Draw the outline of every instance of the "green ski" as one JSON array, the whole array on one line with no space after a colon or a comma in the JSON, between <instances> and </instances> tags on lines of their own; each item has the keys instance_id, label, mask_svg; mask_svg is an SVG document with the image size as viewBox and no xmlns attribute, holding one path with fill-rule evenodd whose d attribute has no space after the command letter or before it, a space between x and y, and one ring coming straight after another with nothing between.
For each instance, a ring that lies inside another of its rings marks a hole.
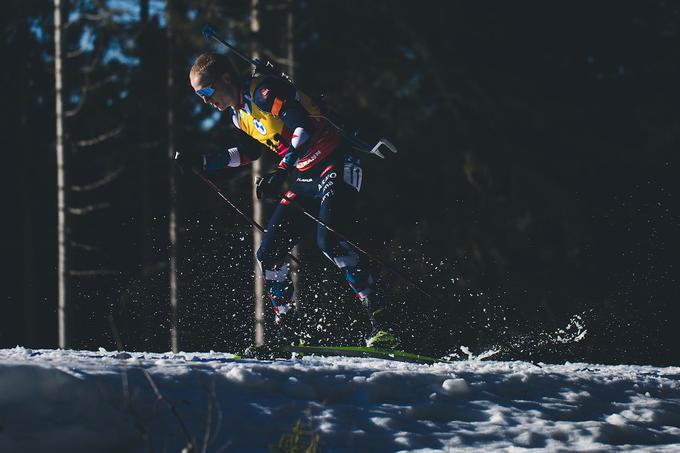
<instances>
[{"instance_id":1,"label":"green ski","mask_svg":"<svg viewBox=\"0 0 680 453\"><path fill-rule=\"evenodd\" d=\"M310 355L314 354L324 356L366 357L425 364L444 363L451 361L446 359L440 359L423 355L397 350L390 350L356 346L318 346L299 345L295 346L285 346L283 349L287 352Z\"/></svg>"}]
</instances>

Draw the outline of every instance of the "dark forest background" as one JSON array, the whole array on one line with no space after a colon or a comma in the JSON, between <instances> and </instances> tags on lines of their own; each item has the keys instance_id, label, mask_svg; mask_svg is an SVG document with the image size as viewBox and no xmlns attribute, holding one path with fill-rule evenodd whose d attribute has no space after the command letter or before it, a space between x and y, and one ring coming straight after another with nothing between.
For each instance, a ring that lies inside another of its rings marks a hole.
<instances>
[{"instance_id":1,"label":"dark forest background","mask_svg":"<svg viewBox=\"0 0 680 453\"><path fill-rule=\"evenodd\" d=\"M206 21L247 52L256 49L265 58L283 59L287 8L293 6L296 85L312 95L324 94L330 104L370 136L387 136L400 151L384 161L366 156L359 243L407 272L437 296L426 298L390 273L378 269L381 289L394 303L400 334L410 349L436 355L452 352L462 343L477 351L505 341L524 345L504 358L622 363L678 364L678 261L680 226L677 171L680 130L680 4L666 1L541 2L461 1L260 1L261 32L249 33L250 1L70 0L67 4L65 79L70 233L71 240L73 348L116 348L108 319L114 317L125 349L165 351L169 349L168 260L168 107L175 109L174 137L177 149L201 151L226 147L233 131L227 114L216 115L193 94L187 80L188 69L198 53L216 48L199 34ZM0 347L57 347L57 225L52 1L5 1L1 20L2 98L2 313L0 317ZM236 351L249 343L253 334L252 251L251 229L193 174L178 176L180 349ZM302 244L301 305L308 315L310 341L352 343L361 339L362 313L340 276L308 241ZM210 175L237 203L250 209L250 170L231 169ZM581 342L558 346L541 340L577 317L589 332ZM168 53L167 17L173 21L172 43ZM167 91L169 69L177 81L175 91Z\"/></svg>"}]
</instances>

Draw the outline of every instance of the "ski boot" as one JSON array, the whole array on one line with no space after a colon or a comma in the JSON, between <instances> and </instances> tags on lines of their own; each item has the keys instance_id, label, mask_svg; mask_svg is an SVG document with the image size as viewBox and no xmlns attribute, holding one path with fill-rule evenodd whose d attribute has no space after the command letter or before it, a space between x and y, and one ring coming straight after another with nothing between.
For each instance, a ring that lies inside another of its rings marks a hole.
<instances>
[{"instance_id":1,"label":"ski boot","mask_svg":"<svg viewBox=\"0 0 680 453\"><path fill-rule=\"evenodd\" d=\"M399 342L388 326L386 318L386 307L381 302L380 298L373 291L372 287L374 280L371 274L357 265L344 267L345 277L350 286L360 301L362 305L367 311L371 326L371 330L366 341L366 346L381 349L394 349L398 346Z\"/></svg>"},{"instance_id":2,"label":"ski boot","mask_svg":"<svg viewBox=\"0 0 680 453\"><path fill-rule=\"evenodd\" d=\"M241 355L242 357L262 359L291 358L291 353L284 348L297 340L300 322L295 304L295 292L291 281L266 281L267 293L274 312L274 320L267 323L267 332L265 345L250 345Z\"/></svg>"},{"instance_id":3,"label":"ski boot","mask_svg":"<svg viewBox=\"0 0 680 453\"><path fill-rule=\"evenodd\" d=\"M369 320L371 324L371 330L366 342L367 347L379 349L395 349L399 346L399 341L392 331L387 321L387 311L385 306L381 303L379 298L374 293L362 299L362 304L368 313Z\"/></svg>"},{"instance_id":4,"label":"ski boot","mask_svg":"<svg viewBox=\"0 0 680 453\"><path fill-rule=\"evenodd\" d=\"M279 358L291 358L292 354L278 345L268 343L261 345L249 345L240 355L241 358L250 358L262 360L273 360Z\"/></svg>"},{"instance_id":5,"label":"ski boot","mask_svg":"<svg viewBox=\"0 0 680 453\"><path fill-rule=\"evenodd\" d=\"M279 358L291 358L291 352L286 350L286 347L297 341L299 336L298 332L300 323L297 315L297 311L293 306L284 313L275 310L276 317L275 321L267 331L266 342L262 345L251 345L240 355L245 358L267 359L269 360Z\"/></svg>"}]
</instances>

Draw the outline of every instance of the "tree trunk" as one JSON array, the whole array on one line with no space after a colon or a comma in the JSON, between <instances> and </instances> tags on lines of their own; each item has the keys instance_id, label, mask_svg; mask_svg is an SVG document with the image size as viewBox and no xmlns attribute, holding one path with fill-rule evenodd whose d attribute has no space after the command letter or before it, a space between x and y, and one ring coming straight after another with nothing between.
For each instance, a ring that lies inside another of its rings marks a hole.
<instances>
[{"instance_id":1,"label":"tree trunk","mask_svg":"<svg viewBox=\"0 0 680 453\"><path fill-rule=\"evenodd\" d=\"M265 337L264 320L264 283L263 276L256 257L254 255L254 272L255 324L255 343L257 346L264 344ZM258 224L263 225L263 215L261 203L256 196L256 178L261 172L261 159L253 161L252 172L252 192L253 218ZM251 43L252 49L251 53L253 58L258 58L257 47L257 40L255 37L259 31L259 0L251 0L250 30L252 34ZM257 228L253 228L253 253L255 254L260 244L262 238L262 234Z\"/></svg>"},{"instance_id":2,"label":"tree trunk","mask_svg":"<svg viewBox=\"0 0 680 453\"><path fill-rule=\"evenodd\" d=\"M27 102L23 102L18 106L20 113L20 131L27 137L20 141L19 151L23 155L22 178L23 186L21 190L23 214L23 300L25 329L24 344L28 346L35 346L37 338L36 333L38 298L37 289L38 285L34 233L34 227L35 223L32 206L34 198L33 187L35 159L35 154L31 151L36 148L36 144L30 133L31 129L29 122L29 106ZM25 81L30 79L29 61L18 62L18 80ZM20 99L29 99L29 89L28 84L22 82ZM18 45L22 48L28 44L25 32L22 32ZM22 16L27 15L27 8L23 7L21 12Z\"/></svg>"},{"instance_id":3,"label":"tree trunk","mask_svg":"<svg viewBox=\"0 0 680 453\"><path fill-rule=\"evenodd\" d=\"M285 42L286 46L286 51L287 73L292 80L295 81L294 54L294 40L293 36L294 24L294 4L293 0L288 0L287 5L288 10L287 13L286 36ZM291 262L292 280L295 288L299 290L301 283L300 270L297 262ZM293 255L299 258L301 257L301 253L299 245L295 245L293 249Z\"/></svg>"},{"instance_id":4,"label":"tree trunk","mask_svg":"<svg viewBox=\"0 0 680 453\"><path fill-rule=\"evenodd\" d=\"M140 212L139 216L140 260L145 271L157 265L155 253L152 253L152 243L151 238L152 224L151 219L153 202L151 195L150 175L152 170L151 154L157 151L157 146L149 146L150 141L158 137L149 125L149 116L140 112L144 112L145 104L148 100L148 96L139 96L137 103L137 110L139 125L138 130L142 131L138 136L139 141L137 145L140 163L138 170L139 174L139 192ZM150 57L147 41L152 38L149 28L149 0L140 0L139 44L137 50L140 63L138 67L139 75L137 81L145 87L150 86L147 73L148 64L143 60Z\"/></svg>"},{"instance_id":5,"label":"tree trunk","mask_svg":"<svg viewBox=\"0 0 680 453\"><path fill-rule=\"evenodd\" d=\"M63 25L62 21L63 7L61 0L54 0L54 40L55 48L54 52L55 78L56 151L58 212L58 342L60 348L66 348L69 344L69 321L67 301L69 294L67 235L68 231L66 205L67 200L66 185L66 157L64 143L64 128L63 121L64 117L63 94L63 46L62 37Z\"/></svg>"},{"instance_id":6,"label":"tree trunk","mask_svg":"<svg viewBox=\"0 0 680 453\"><path fill-rule=\"evenodd\" d=\"M173 22L174 18L173 11L174 1L168 0L166 6L166 16L167 24L166 33L168 50L167 57L168 66L167 79L168 110L167 114L168 140L168 173L170 205L169 210L169 267L168 271L169 281L170 315L170 347L173 352L178 352L179 348L178 317L178 292L177 269L177 254L178 250L177 243L177 188L176 175L172 163L175 151L174 120L174 73L173 42Z\"/></svg>"}]
</instances>

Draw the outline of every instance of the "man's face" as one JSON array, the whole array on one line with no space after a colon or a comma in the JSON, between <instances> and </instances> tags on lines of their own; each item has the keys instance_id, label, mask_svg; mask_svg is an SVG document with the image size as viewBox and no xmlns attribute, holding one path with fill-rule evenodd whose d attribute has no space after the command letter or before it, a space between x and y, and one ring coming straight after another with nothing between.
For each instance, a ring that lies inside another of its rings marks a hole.
<instances>
[{"instance_id":1,"label":"man's face","mask_svg":"<svg viewBox=\"0 0 680 453\"><path fill-rule=\"evenodd\" d=\"M205 103L209 104L221 112L230 107L234 107L239 103L240 97L240 90L237 85L233 82L228 74L224 74L221 79L213 80L207 80L206 75L195 75L190 77L190 83L195 92L209 87L215 90L210 96L203 94L198 94Z\"/></svg>"}]
</instances>

